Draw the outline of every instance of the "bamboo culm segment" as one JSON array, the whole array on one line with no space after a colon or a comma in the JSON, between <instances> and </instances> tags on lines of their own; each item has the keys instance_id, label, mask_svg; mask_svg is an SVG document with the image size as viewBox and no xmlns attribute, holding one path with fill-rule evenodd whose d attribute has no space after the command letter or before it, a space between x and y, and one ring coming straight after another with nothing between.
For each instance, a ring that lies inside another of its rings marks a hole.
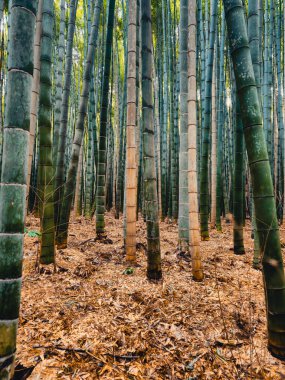
<instances>
[{"instance_id":1,"label":"bamboo culm segment","mask_svg":"<svg viewBox=\"0 0 285 380\"><path fill-rule=\"evenodd\" d=\"M34 152L35 139L38 116L39 91L40 89L40 68L41 62L40 58L41 52L41 46L42 24L42 10L43 0L39 0L36 21L36 25L34 41L34 67L33 74L32 93L31 98L30 121L30 127L29 150L28 164L27 191L27 209L28 207L28 201L30 190L32 169L32 165Z\"/></svg>"},{"instance_id":2,"label":"bamboo culm segment","mask_svg":"<svg viewBox=\"0 0 285 380\"><path fill-rule=\"evenodd\" d=\"M64 186L65 160L65 155L67 135L69 101L71 88L71 81L73 62L73 54L72 56L75 28L75 23L78 0L71 0L70 5L70 12L68 26L66 57L65 68L64 87L62 95L60 122L58 137L58 141L56 145L57 149L57 156L55 174L55 208L56 236L57 244L58 242L58 235L60 230L59 226L61 210L61 206L63 202Z\"/></svg>"},{"instance_id":3,"label":"bamboo culm segment","mask_svg":"<svg viewBox=\"0 0 285 380\"><path fill-rule=\"evenodd\" d=\"M224 160L223 159L223 152L224 144L223 140L224 124L224 114L223 110L225 98L224 95L224 68L225 64L224 57L225 33L225 23L224 14L222 14L221 27L221 33L219 54L219 58L217 61L217 65L219 77L218 82L218 87L219 91L217 99L217 120L218 127L217 134L217 149L216 188L216 227L217 231L222 232L222 227L221 220L223 196L223 176L222 176Z\"/></svg>"},{"instance_id":4,"label":"bamboo culm segment","mask_svg":"<svg viewBox=\"0 0 285 380\"><path fill-rule=\"evenodd\" d=\"M143 146L144 186L145 210L147 230L147 254L148 258L147 271L147 277L152 280L158 280L162 277L161 264L160 244L159 223L159 216L157 190L157 184L155 163L154 142L154 123L153 100L153 90L152 75L153 71L152 64L153 60L152 55L152 34L151 11L151 0L144 0L141 4L141 14L142 62L142 114L143 136Z\"/></svg>"},{"instance_id":5,"label":"bamboo culm segment","mask_svg":"<svg viewBox=\"0 0 285 380\"><path fill-rule=\"evenodd\" d=\"M26 187L28 167L28 163L30 116L30 109L33 69L33 58L34 36L37 6L38 1L28 1L10 1L10 20L8 53L6 105L4 125L4 137L1 180L0 187L0 318L0 379L13 379L16 345L16 340L20 303L22 267L23 243L24 226L26 202Z\"/></svg>"},{"instance_id":6,"label":"bamboo culm segment","mask_svg":"<svg viewBox=\"0 0 285 380\"><path fill-rule=\"evenodd\" d=\"M129 0L129 14L128 37L128 61L127 84L127 120L126 147L127 151L126 158L126 245L126 260L132 262L136 261L136 225L137 213L136 209L137 205L137 159L136 134L137 114L136 105L137 97L136 76L137 42L137 0Z\"/></svg>"},{"instance_id":7,"label":"bamboo culm segment","mask_svg":"<svg viewBox=\"0 0 285 380\"><path fill-rule=\"evenodd\" d=\"M65 42L65 19L66 15L65 4L65 0L60 0L60 25L58 45L57 73L56 74L56 84L54 114L54 125L53 148L53 157L55 165L56 161L58 149L58 142L60 127L61 112L63 89L62 91L63 73L64 64ZM69 6L72 14L72 7L73 5L71 1Z\"/></svg>"},{"instance_id":8,"label":"bamboo culm segment","mask_svg":"<svg viewBox=\"0 0 285 380\"><path fill-rule=\"evenodd\" d=\"M203 272L200 247L199 212L198 203L198 192L197 169L197 94L196 89L197 85L196 80L196 34L197 30L196 11L196 0L189 0L188 9L188 103L188 184L189 212L189 242L192 259L192 269L193 279L197 281L202 281L204 276Z\"/></svg>"},{"instance_id":9,"label":"bamboo culm segment","mask_svg":"<svg viewBox=\"0 0 285 380\"><path fill-rule=\"evenodd\" d=\"M180 5L180 13L181 17L180 22L180 144L179 167L179 216L178 220L179 230L179 246L182 251L188 251L189 247L189 211L188 188L188 110L187 106L188 94L187 67L188 30L188 0L181 0Z\"/></svg>"},{"instance_id":10,"label":"bamboo culm segment","mask_svg":"<svg viewBox=\"0 0 285 380\"><path fill-rule=\"evenodd\" d=\"M68 227L73 197L76 186L76 177L84 129L84 124L86 116L92 73L94 62L95 50L96 52L100 17L102 8L102 0L97 0L94 9L94 20L92 25L85 68L84 71L83 87L81 95L75 133L73 141L70 163L68 168L67 179L64 188L64 194L62 203L62 207L60 215L60 222L58 226L58 230L57 243L58 247L62 248L67 246Z\"/></svg>"},{"instance_id":11,"label":"bamboo culm segment","mask_svg":"<svg viewBox=\"0 0 285 380\"><path fill-rule=\"evenodd\" d=\"M109 94L109 89L110 75L112 51L114 22L115 0L109 0L109 9L107 29L106 46L105 54L104 73L102 92L100 119L100 125L99 148L97 181L96 204L96 233L99 235L105 233L105 195L106 167L107 159L106 155L107 143L106 144L107 136L107 124L108 116Z\"/></svg>"},{"instance_id":12,"label":"bamboo culm segment","mask_svg":"<svg viewBox=\"0 0 285 380\"><path fill-rule=\"evenodd\" d=\"M257 228L262 255L262 262L266 299L268 327L268 347L273 355L285 359L285 281L284 270L281 252L279 231L276 212L271 173L262 122L262 118L258 95L248 41L243 5L241 0L223 0L225 10L228 34L236 81L238 97L240 101L241 113L243 121L245 139L252 182Z\"/></svg>"},{"instance_id":13,"label":"bamboo culm segment","mask_svg":"<svg viewBox=\"0 0 285 380\"><path fill-rule=\"evenodd\" d=\"M262 8L260 10L261 0L249 0L248 5L248 28L249 46L250 48L253 66L258 93L260 101L260 108L261 106L261 57L260 38L262 38L260 35L260 27L261 22L260 18L262 13ZM252 205L252 221L254 237L254 251L253 268L258 269L260 265L260 247L257 230L256 229L256 221L254 205Z\"/></svg>"},{"instance_id":14,"label":"bamboo culm segment","mask_svg":"<svg viewBox=\"0 0 285 380\"><path fill-rule=\"evenodd\" d=\"M53 34L53 27L54 17L52 0L43 0L42 19L41 62L40 80L39 111L38 120L40 145L38 171L39 171L38 180L38 189L41 230L40 263L45 264L50 264L55 262L55 235L54 212L54 177L52 151L52 105L51 94L52 86L51 79Z\"/></svg>"},{"instance_id":15,"label":"bamboo culm segment","mask_svg":"<svg viewBox=\"0 0 285 380\"><path fill-rule=\"evenodd\" d=\"M244 213L244 209L243 205L244 201L244 170L243 166L244 156L244 147L243 126L240 109L239 99L236 99L236 113L235 136L235 161L234 184L233 207L233 214L234 226L233 230L234 250L234 254L245 254L243 235Z\"/></svg>"},{"instance_id":16,"label":"bamboo culm segment","mask_svg":"<svg viewBox=\"0 0 285 380\"><path fill-rule=\"evenodd\" d=\"M200 216L201 236L202 240L208 240L209 238L208 222L209 210L209 194L208 175L209 171L208 167L209 161L210 127L211 121L211 112L212 90L212 82L213 68L215 39L217 23L216 21L217 15L217 0L211 0L211 13L210 36L209 46L207 59L206 70L205 104L205 116L203 136L201 165L200 182Z\"/></svg>"}]
</instances>

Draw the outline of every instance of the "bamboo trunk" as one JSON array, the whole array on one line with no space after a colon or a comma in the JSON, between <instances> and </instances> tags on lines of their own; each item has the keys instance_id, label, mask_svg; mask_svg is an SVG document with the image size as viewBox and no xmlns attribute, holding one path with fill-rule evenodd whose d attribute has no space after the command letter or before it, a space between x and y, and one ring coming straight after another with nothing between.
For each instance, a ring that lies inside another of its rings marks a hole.
<instances>
[{"instance_id":1,"label":"bamboo trunk","mask_svg":"<svg viewBox=\"0 0 285 380\"><path fill-rule=\"evenodd\" d=\"M216 110L216 58L214 58L213 69L212 93L212 119L211 134L212 138L211 155L211 228L214 229L216 224L216 220L217 196L216 197L217 191L216 192L217 182L217 133Z\"/></svg>"},{"instance_id":2,"label":"bamboo trunk","mask_svg":"<svg viewBox=\"0 0 285 380\"><path fill-rule=\"evenodd\" d=\"M270 166L262 123L262 117L249 47L243 6L241 0L223 0L224 4L232 59L234 64L234 69L244 128L244 132L250 170L252 179L253 193L256 215L257 230L261 247L263 272L266 298L268 329L268 348L274 356L285 359L285 279L279 232Z\"/></svg>"},{"instance_id":3,"label":"bamboo trunk","mask_svg":"<svg viewBox=\"0 0 285 380\"><path fill-rule=\"evenodd\" d=\"M142 112L143 134L144 173L145 187L144 195L147 230L147 240L148 244L147 249L148 260L147 275L148 279L155 280L159 280L162 276L161 265L160 242L157 191L157 183L155 165L154 121L153 106L153 87L152 78L153 74L152 59L152 35L151 12L151 0L144 0L141 5L141 24L142 46Z\"/></svg>"},{"instance_id":4,"label":"bamboo trunk","mask_svg":"<svg viewBox=\"0 0 285 380\"><path fill-rule=\"evenodd\" d=\"M181 0L180 5L180 74L180 141L179 164L179 218L178 222L179 228L179 246L181 250L187 252L189 249L189 210L188 187L188 110L187 106L188 96L187 67L188 41L188 0Z\"/></svg>"},{"instance_id":5,"label":"bamboo trunk","mask_svg":"<svg viewBox=\"0 0 285 380\"><path fill-rule=\"evenodd\" d=\"M189 208L189 230L190 246L192 258L192 269L193 279L197 281L202 281L203 277L203 272L201 259L200 244L199 218L198 199L197 168L197 116L196 118L197 106L196 79L196 0L189 0L188 15L188 87L188 186Z\"/></svg>"},{"instance_id":6,"label":"bamboo trunk","mask_svg":"<svg viewBox=\"0 0 285 380\"><path fill-rule=\"evenodd\" d=\"M200 182L200 214L201 236L202 240L209 240L208 220L209 212L209 141L211 118L212 85L213 71L214 49L216 34L217 2L217 0L211 0L211 17L210 34L208 54L207 58L206 75L205 98L205 122L203 135L202 154Z\"/></svg>"},{"instance_id":7,"label":"bamboo trunk","mask_svg":"<svg viewBox=\"0 0 285 380\"><path fill-rule=\"evenodd\" d=\"M109 8L107 28L106 44L104 64L104 74L102 90L102 96L100 118L99 154L97 180L96 205L96 231L97 235L101 235L105 233L105 224L106 180L106 151L107 145L106 141L107 133L107 123L109 99L109 92L110 74L113 38L114 22L115 0L109 0Z\"/></svg>"},{"instance_id":8,"label":"bamboo trunk","mask_svg":"<svg viewBox=\"0 0 285 380\"><path fill-rule=\"evenodd\" d=\"M85 68L84 71L84 76L83 87L80 100L79 111L74 138L73 141L70 162L68 169L67 178L64 188L64 193L61 213L60 214L60 222L58 226L58 235L57 240L58 248L67 248L68 227L73 197L76 184L76 177L78 166L80 151L83 137L85 117L86 117L89 94L90 88L90 84L94 62L95 51L96 51L100 17L102 5L102 0L97 0L94 9L94 18L90 34L88 50Z\"/></svg>"},{"instance_id":9,"label":"bamboo trunk","mask_svg":"<svg viewBox=\"0 0 285 380\"><path fill-rule=\"evenodd\" d=\"M50 264L55 263L55 235L54 212L54 177L52 153L52 109L51 90L52 84L51 79L53 36L53 31L54 13L52 0L43 0L42 19L41 62L40 83L39 108L39 116L38 120L39 130L39 139L40 145L39 149L38 178L39 205L41 226L40 264Z\"/></svg>"},{"instance_id":10,"label":"bamboo trunk","mask_svg":"<svg viewBox=\"0 0 285 380\"><path fill-rule=\"evenodd\" d=\"M31 100L30 121L30 130L29 145L28 166L27 186L27 191L26 214L27 212L31 178L35 139L36 130L38 114L38 103L40 87L40 71L41 63L40 59L41 45L42 23L42 12L43 0L38 0L38 8L37 12L36 25L34 45L34 58L33 79Z\"/></svg>"},{"instance_id":11,"label":"bamboo trunk","mask_svg":"<svg viewBox=\"0 0 285 380\"><path fill-rule=\"evenodd\" d=\"M128 58L127 62L128 66L127 77L127 106L126 147L127 150L126 155L126 238L125 242L126 256L126 260L130 262L136 262L136 222L137 190L137 160L136 153L137 149L136 144L136 125L137 121L136 100L136 46L137 42L136 38L137 28L137 0L129 0L129 14L128 37Z\"/></svg>"},{"instance_id":12,"label":"bamboo trunk","mask_svg":"<svg viewBox=\"0 0 285 380\"><path fill-rule=\"evenodd\" d=\"M19 1L11 3L8 52L9 56L8 62L6 104L4 128L4 136L2 170L0 189L1 202L0 207L0 379L12 379L14 374L17 332L21 293L23 246L26 199L29 140L31 93L32 86L34 35L38 1Z\"/></svg>"}]
</instances>

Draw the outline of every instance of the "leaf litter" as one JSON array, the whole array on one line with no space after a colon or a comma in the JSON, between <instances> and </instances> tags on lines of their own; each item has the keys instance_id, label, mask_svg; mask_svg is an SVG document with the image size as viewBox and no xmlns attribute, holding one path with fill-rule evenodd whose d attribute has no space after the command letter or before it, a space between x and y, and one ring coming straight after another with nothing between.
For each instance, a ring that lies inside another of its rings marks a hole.
<instances>
[{"instance_id":1,"label":"leaf litter","mask_svg":"<svg viewBox=\"0 0 285 380\"><path fill-rule=\"evenodd\" d=\"M199 284L192 280L190 258L177 250L177 225L161 222L161 246L163 261L163 281L156 284L146 280L146 240L144 222L139 220L137 230L137 266L130 268L125 262L123 246L123 219L115 220L109 212L106 217L108 244L103 240L94 239L95 222L79 218L72 219L70 226L68 248L57 252L57 270L36 271L38 242L33 234L25 234L24 274L17 357L19 368L34 368L29 380L80 379L182 380L208 379L284 379L285 369L284 364L271 356L267 351L265 306L261 271L252 270L253 242L250 237L251 232L248 224L245 233L246 256L235 256L231 249L232 237L231 226L225 224L223 234L211 233L211 241L201 243L204 265L205 280ZM39 229L39 220L29 215L28 222L33 232Z\"/></svg>"}]
</instances>

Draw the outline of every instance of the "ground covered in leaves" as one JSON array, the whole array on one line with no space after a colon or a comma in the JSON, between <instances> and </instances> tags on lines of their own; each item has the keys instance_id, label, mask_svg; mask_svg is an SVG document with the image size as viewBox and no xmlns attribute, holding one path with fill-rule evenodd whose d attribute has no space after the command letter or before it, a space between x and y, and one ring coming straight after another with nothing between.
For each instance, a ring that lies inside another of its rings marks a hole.
<instances>
[{"instance_id":1,"label":"ground covered in leaves","mask_svg":"<svg viewBox=\"0 0 285 380\"><path fill-rule=\"evenodd\" d=\"M250 226L245 230L246 256L235 256L232 251L232 239L231 226L224 225L224 233L211 232L211 241L201 243L204 262L205 279L203 283L195 283L191 276L191 265L189 257L177 250L177 225L161 223L161 246L163 258L163 281L157 284L146 281L145 227L143 221L138 222L138 266L128 269L124 261L123 238L123 222L115 220L110 213L106 218L108 241L95 241L95 223L81 218L72 220L68 248L57 252L57 267L55 273L53 267L39 270L36 265L38 252L38 219L28 217L25 244L24 275L21 314L18 341L18 367L30 368L30 379L38 380L73 379L147 379L151 380L178 379L192 380L207 379L285 379L285 365L270 356L266 347L266 326L264 298L261 272L252 269L253 242L250 238Z\"/></svg>"}]
</instances>

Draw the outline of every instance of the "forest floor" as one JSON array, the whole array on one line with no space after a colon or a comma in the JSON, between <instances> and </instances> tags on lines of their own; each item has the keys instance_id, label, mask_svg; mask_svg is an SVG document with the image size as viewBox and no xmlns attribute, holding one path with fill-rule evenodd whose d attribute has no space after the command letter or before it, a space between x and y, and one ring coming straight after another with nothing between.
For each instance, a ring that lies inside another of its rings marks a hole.
<instances>
[{"instance_id":1,"label":"forest floor","mask_svg":"<svg viewBox=\"0 0 285 380\"><path fill-rule=\"evenodd\" d=\"M204 264L205 280L201 284L192 281L190 257L177 251L177 225L161 223L161 247L163 258L163 280L157 284L148 282L146 278L145 229L143 221L138 222L138 265L127 272L123 247L123 221L114 219L112 213L107 213L106 222L109 244L92 240L95 236L95 223L81 218L73 219L70 226L68 248L57 252L57 272L50 267L40 274L36 266L39 239L31 232L39 229L39 220L33 217L28 217L25 244L24 274L17 360L24 367L34 368L29 380L86 379L178 380L221 379L285 379L285 366L267 352L265 306L261 271L252 270L253 242L250 237L250 225L245 230L246 255L234 256L232 249L232 226L223 225L223 233L211 232L211 241L201 243ZM281 235L285 239L285 230Z\"/></svg>"}]
</instances>

